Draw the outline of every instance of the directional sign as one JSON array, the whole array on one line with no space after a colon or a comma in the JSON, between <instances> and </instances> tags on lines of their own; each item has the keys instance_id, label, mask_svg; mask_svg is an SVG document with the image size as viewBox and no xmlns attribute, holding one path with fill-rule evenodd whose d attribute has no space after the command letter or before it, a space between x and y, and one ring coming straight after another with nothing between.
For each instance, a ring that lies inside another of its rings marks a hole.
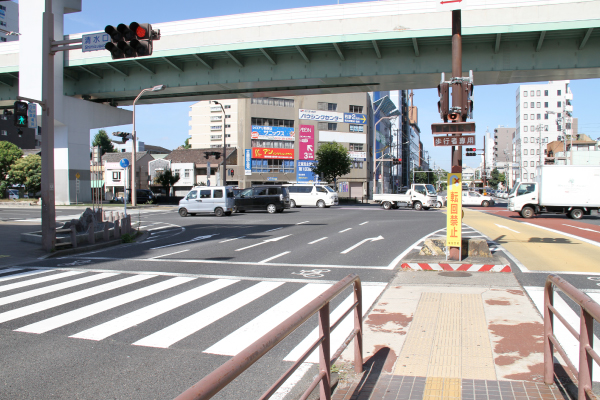
<instances>
[{"instance_id":1,"label":"directional sign","mask_svg":"<svg viewBox=\"0 0 600 400\"><path fill-rule=\"evenodd\" d=\"M122 168L127 168L129 165L129 160L124 158L125 159L121 159L119 163Z\"/></svg>"},{"instance_id":2,"label":"directional sign","mask_svg":"<svg viewBox=\"0 0 600 400\"><path fill-rule=\"evenodd\" d=\"M96 51L101 50L106 50L105 45L112 40L106 32L101 32L95 33L82 35L82 52Z\"/></svg>"},{"instance_id":3,"label":"directional sign","mask_svg":"<svg viewBox=\"0 0 600 400\"><path fill-rule=\"evenodd\" d=\"M36 104L34 103L29 103L28 105L28 109L27 113L28 117L28 128L32 128L33 129L37 128L38 124L37 123L37 113Z\"/></svg>"},{"instance_id":4,"label":"directional sign","mask_svg":"<svg viewBox=\"0 0 600 400\"><path fill-rule=\"evenodd\" d=\"M363 244L367 242L372 242L380 240L382 240L385 238L380 235L380 236L372 238L368 238L361 241L347 249L341 252L341 254L346 254Z\"/></svg>"},{"instance_id":5,"label":"directional sign","mask_svg":"<svg viewBox=\"0 0 600 400\"><path fill-rule=\"evenodd\" d=\"M344 117L343 121L344 123L359 124L366 124L367 118L365 114L348 113L344 113Z\"/></svg>"},{"instance_id":6,"label":"directional sign","mask_svg":"<svg viewBox=\"0 0 600 400\"><path fill-rule=\"evenodd\" d=\"M80 173L76 173L76 179L78 180L80 177Z\"/></svg>"},{"instance_id":7,"label":"directional sign","mask_svg":"<svg viewBox=\"0 0 600 400\"><path fill-rule=\"evenodd\" d=\"M434 138L434 146L464 146L475 145L476 140L475 139L475 135L462 135L460 136L450 136L438 137L440 136Z\"/></svg>"}]
</instances>

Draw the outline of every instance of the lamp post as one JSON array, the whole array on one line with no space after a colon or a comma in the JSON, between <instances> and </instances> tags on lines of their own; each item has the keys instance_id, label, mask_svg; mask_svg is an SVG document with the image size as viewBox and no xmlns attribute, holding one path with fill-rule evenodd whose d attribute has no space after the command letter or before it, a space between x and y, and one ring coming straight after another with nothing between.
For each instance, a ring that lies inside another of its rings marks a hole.
<instances>
[{"instance_id":1,"label":"lamp post","mask_svg":"<svg viewBox=\"0 0 600 400\"><path fill-rule=\"evenodd\" d=\"M222 180L223 186L226 186L226 176L227 178L226 161L227 156L226 149L226 116L225 111L223 106L220 102L216 101L213 101L213 103L220 106L223 113L223 173Z\"/></svg>"},{"instance_id":2,"label":"lamp post","mask_svg":"<svg viewBox=\"0 0 600 400\"><path fill-rule=\"evenodd\" d=\"M136 206L137 202L136 193L137 184L136 173L136 155L137 151L136 146L137 140L136 136L135 123L135 105L137 101L145 92L152 91L161 91L165 89L165 85L158 85L151 88L147 88L142 90L133 102L133 122L132 145L132 161L131 159L132 178L133 184L130 183L131 189L131 195L132 207Z\"/></svg>"}]
</instances>

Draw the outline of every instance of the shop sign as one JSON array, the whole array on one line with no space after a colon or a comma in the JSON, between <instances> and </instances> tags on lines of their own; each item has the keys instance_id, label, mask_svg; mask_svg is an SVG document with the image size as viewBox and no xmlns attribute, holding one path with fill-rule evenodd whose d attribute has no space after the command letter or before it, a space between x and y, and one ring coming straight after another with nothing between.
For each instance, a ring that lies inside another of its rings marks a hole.
<instances>
[{"instance_id":1,"label":"shop sign","mask_svg":"<svg viewBox=\"0 0 600 400\"><path fill-rule=\"evenodd\" d=\"M300 125L299 138L299 160L314 160L314 156L315 152L314 147L314 126L310 125Z\"/></svg>"},{"instance_id":2,"label":"shop sign","mask_svg":"<svg viewBox=\"0 0 600 400\"><path fill-rule=\"evenodd\" d=\"M317 181L317 177L312 170L312 168L317 162L313 160L297 160L297 183L314 183Z\"/></svg>"},{"instance_id":3,"label":"shop sign","mask_svg":"<svg viewBox=\"0 0 600 400\"><path fill-rule=\"evenodd\" d=\"M252 158L261 159L277 159L294 160L294 149L269 148L252 148Z\"/></svg>"},{"instance_id":4,"label":"shop sign","mask_svg":"<svg viewBox=\"0 0 600 400\"><path fill-rule=\"evenodd\" d=\"M276 140L295 141L295 135L294 128L288 127L277 127L269 126L251 125L251 139L272 140Z\"/></svg>"}]
</instances>

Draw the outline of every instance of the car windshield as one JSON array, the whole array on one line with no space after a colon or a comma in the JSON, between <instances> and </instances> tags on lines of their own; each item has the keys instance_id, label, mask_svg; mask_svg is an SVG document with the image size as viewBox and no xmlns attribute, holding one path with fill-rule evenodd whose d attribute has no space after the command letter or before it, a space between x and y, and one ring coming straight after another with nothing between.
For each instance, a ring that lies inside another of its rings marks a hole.
<instances>
[{"instance_id":1,"label":"car windshield","mask_svg":"<svg viewBox=\"0 0 600 400\"><path fill-rule=\"evenodd\" d=\"M437 193L433 185L429 184L426 185L427 190L430 195L437 195Z\"/></svg>"},{"instance_id":2,"label":"car windshield","mask_svg":"<svg viewBox=\"0 0 600 400\"><path fill-rule=\"evenodd\" d=\"M335 192L332 188L328 186L324 186L324 188L328 190L330 192Z\"/></svg>"}]
</instances>

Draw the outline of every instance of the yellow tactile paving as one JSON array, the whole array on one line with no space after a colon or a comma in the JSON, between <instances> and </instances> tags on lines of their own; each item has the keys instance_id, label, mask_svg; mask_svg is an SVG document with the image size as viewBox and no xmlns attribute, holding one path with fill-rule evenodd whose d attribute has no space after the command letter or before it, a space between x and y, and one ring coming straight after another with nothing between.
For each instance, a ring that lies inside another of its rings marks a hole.
<instances>
[{"instance_id":1,"label":"yellow tactile paving","mask_svg":"<svg viewBox=\"0 0 600 400\"><path fill-rule=\"evenodd\" d=\"M461 379L457 378L428 377L426 381L425 388L423 396L423 400L444 399L461 399Z\"/></svg>"},{"instance_id":2,"label":"yellow tactile paving","mask_svg":"<svg viewBox=\"0 0 600 400\"><path fill-rule=\"evenodd\" d=\"M435 378L496 379L493 357L484 310L483 301L480 295L474 294L432 293L424 292L421 297L413 317L413 321L395 368L394 375L423 376ZM436 385L441 382L431 380Z\"/></svg>"}]
</instances>

